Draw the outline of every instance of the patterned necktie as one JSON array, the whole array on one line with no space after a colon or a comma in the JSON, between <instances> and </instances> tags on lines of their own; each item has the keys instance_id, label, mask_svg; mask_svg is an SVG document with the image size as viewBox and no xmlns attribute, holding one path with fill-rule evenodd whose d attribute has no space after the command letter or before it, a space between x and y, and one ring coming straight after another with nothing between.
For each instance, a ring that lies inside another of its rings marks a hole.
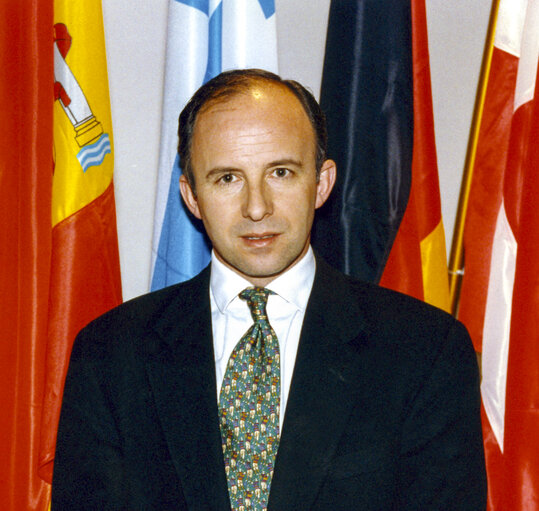
<instances>
[{"instance_id":1,"label":"patterned necktie","mask_svg":"<svg viewBox=\"0 0 539 511\"><path fill-rule=\"evenodd\" d=\"M248 303L254 323L234 348L227 365L220 393L219 404L221 435L231 506L234 511L266 510L275 457L279 442L280 370L279 344L273 329L270 325L266 313L267 296L274 293L264 288L246 288L239 296Z\"/></svg>"}]
</instances>

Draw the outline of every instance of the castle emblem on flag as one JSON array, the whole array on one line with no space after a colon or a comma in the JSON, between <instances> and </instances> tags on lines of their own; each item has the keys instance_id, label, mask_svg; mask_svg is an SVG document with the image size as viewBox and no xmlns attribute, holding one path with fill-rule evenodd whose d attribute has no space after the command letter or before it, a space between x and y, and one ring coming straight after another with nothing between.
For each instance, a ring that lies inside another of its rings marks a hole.
<instances>
[{"instance_id":1,"label":"castle emblem on flag","mask_svg":"<svg viewBox=\"0 0 539 511\"><path fill-rule=\"evenodd\" d=\"M103 162L105 155L111 153L111 147L109 135L103 132L102 124L98 121L93 113L82 89L65 60L72 43L72 38L66 26L62 22L54 25L55 30L54 53L55 98L59 101L64 111L72 124L75 131L75 140L81 149L76 156L84 172L91 166L98 166Z\"/></svg>"}]
</instances>

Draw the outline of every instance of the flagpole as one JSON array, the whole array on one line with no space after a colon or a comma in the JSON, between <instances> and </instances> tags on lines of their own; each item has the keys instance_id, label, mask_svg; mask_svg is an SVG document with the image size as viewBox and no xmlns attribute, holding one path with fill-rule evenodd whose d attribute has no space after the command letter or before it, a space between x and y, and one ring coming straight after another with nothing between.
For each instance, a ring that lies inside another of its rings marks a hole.
<instances>
[{"instance_id":1,"label":"flagpole","mask_svg":"<svg viewBox=\"0 0 539 511\"><path fill-rule=\"evenodd\" d=\"M485 44L478 87L475 102L474 111L467 150L459 199L448 268L450 292L450 309L452 314L456 316L458 308L461 281L464 274L464 254L463 247L464 229L476 154L479 134L492 58L497 18L500 0L493 0Z\"/></svg>"}]
</instances>

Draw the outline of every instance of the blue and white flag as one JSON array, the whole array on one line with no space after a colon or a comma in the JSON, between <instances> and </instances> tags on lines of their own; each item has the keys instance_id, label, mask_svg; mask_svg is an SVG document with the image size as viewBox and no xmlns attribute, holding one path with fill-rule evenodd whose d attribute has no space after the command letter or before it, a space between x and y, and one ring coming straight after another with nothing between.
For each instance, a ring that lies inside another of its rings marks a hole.
<instances>
[{"instance_id":1,"label":"blue and white flag","mask_svg":"<svg viewBox=\"0 0 539 511\"><path fill-rule=\"evenodd\" d=\"M151 289L155 290L191 278L203 269L209 262L211 248L201 225L188 212L181 200L179 189L180 170L177 152L178 139L177 128L179 114L193 93L204 83L224 70L255 67L277 72L277 43L274 0L169 0L168 34L158 182L154 226L152 254L152 274Z\"/></svg>"}]
</instances>

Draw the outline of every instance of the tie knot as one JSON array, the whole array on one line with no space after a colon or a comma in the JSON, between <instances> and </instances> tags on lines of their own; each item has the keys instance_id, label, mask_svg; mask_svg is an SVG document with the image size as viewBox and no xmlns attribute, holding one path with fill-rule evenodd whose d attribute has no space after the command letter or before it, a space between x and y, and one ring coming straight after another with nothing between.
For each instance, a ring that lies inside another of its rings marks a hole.
<instances>
[{"instance_id":1,"label":"tie knot","mask_svg":"<svg viewBox=\"0 0 539 511\"><path fill-rule=\"evenodd\" d=\"M245 288L239 295L239 297L247 302L254 321L267 320L266 306L268 297L269 295L274 293L268 289L259 287Z\"/></svg>"}]
</instances>

